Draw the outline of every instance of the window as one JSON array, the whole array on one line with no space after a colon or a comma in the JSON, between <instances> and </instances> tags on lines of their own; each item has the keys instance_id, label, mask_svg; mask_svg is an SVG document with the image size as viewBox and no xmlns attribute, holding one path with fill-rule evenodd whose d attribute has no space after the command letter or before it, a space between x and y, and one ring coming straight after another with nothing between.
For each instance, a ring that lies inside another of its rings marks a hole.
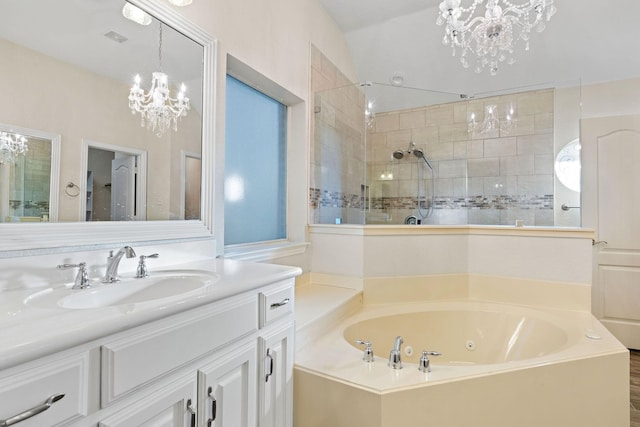
<instances>
[{"instance_id":1,"label":"window","mask_svg":"<svg viewBox=\"0 0 640 427\"><path fill-rule=\"evenodd\" d=\"M227 74L226 87L226 124L225 169L224 236L225 246L232 245L272 241L286 238L286 126L287 106L254 89Z\"/></svg>"}]
</instances>

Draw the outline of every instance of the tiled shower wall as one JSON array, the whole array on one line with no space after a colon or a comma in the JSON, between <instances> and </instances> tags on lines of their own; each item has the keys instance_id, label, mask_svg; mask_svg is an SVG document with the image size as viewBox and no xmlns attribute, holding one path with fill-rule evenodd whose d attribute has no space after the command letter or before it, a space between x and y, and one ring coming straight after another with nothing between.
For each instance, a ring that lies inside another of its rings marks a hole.
<instances>
[{"instance_id":1,"label":"tiled shower wall","mask_svg":"<svg viewBox=\"0 0 640 427\"><path fill-rule=\"evenodd\" d=\"M310 199L310 222L321 224L340 222L354 224L364 224L364 208L365 156L365 128L363 117L365 106L365 97L361 87L351 82L316 48L312 45L312 89L315 96L315 100L311 131L314 138L311 154Z\"/></svg>"},{"instance_id":2,"label":"tiled shower wall","mask_svg":"<svg viewBox=\"0 0 640 427\"><path fill-rule=\"evenodd\" d=\"M318 49L312 46L312 89L315 94L311 131L314 138L311 153L310 198L310 223L331 224L338 222L353 224L369 223L402 224L407 216L416 216L427 224L515 224L515 220L523 220L525 225L553 225L553 153L554 91L549 89L384 113L378 112L371 123L365 123L366 88L350 82ZM485 105L496 104L502 112L507 104L514 107L517 122L510 132L495 132L483 135L469 133L467 122L471 113L475 113L478 120L483 120ZM408 155L402 160L393 159L392 153L399 149L406 150L412 141L423 150L433 167L433 183L431 172L422 161Z\"/></svg>"},{"instance_id":3,"label":"tiled shower wall","mask_svg":"<svg viewBox=\"0 0 640 427\"><path fill-rule=\"evenodd\" d=\"M402 223L408 215L423 216L422 223L437 224L494 224L512 225L517 220L523 220L525 225L553 225L553 137L554 91L550 89L392 112L377 114L368 136L370 191L370 211L367 215L367 223ZM513 105L517 121L509 132L496 131L483 135L468 133L468 117L474 112L478 120L484 119L485 105L495 104L503 112L508 105ZM410 155L400 160L393 159L392 154L397 148L406 150L412 140L427 155L434 170L435 182L433 200L430 170ZM416 209L419 194L424 205L420 212ZM418 181L422 185L418 194ZM433 211L428 209L433 201Z\"/></svg>"}]
</instances>

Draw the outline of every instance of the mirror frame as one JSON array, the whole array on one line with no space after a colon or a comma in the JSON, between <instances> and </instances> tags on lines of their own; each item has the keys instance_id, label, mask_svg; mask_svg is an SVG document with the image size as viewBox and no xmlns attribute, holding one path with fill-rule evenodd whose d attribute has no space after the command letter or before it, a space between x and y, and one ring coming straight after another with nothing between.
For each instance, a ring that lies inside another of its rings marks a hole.
<instances>
[{"instance_id":1,"label":"mirror frame","mask_svg":"<svg viewBox=\"0 0 640 427\"><path fill-rule=\"evenodd\" d=\"M216 64L217 42L212 36L164 3L151 0L127 0L203 46L202 164L201 213L201 220L134 221L124 222L58 222L42 223L0 224L0 259L15 256L17 250L22 255L70 251L92 247L104 247L115 244L159 244L177 241L208 239L213 238L214 222L214 177L215 91L217 79ZM56 175L57 194L64 191Z\"/></svg>"}]
</instances>

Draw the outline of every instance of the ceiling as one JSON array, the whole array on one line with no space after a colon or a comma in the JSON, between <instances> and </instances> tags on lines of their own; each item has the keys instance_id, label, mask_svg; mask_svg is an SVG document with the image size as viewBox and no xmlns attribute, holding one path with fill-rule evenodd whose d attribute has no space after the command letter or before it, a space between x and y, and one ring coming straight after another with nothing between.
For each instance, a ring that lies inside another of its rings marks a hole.
<instances>
[{"instance_id":1,"label":"ceiling","mask_svg":"<svg viewBox=\"0 0 640 427\"><path fill-rule=\"evenodd\" d=\"M361 82L370 81L389 84L391 76L400 72L405 78L404 86L480 96L496 92L525 90L531 88L584 84L640 77L640 55L637 50L640 39L640 0L595 1L575 0L554 0L558 11L542 33L532 33L530 51L526 52L521 44L516 51L516 63L512 65L502 64L497 76L490 76L487 71L477 75L472 68L464 69L459 61L459 56L452 57L450 47L441 44L445 28L435 25L440 0L320 0L345 34ZM470 6L472 0L462 0L462 6ZM526 1L520 0L515 2L521 4Z\"/></svg>"}]
</instances>

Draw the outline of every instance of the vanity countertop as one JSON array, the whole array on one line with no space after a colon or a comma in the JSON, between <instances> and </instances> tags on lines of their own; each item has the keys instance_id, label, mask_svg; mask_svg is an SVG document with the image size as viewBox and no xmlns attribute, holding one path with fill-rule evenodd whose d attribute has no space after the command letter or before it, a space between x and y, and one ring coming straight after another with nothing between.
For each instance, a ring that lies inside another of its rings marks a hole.
<instances>
[{"instance_id":1,"label":"vanity countertop","mask_svg":"<svg viewBox=\"0 0 640 427\"><path fill-rule=\"evenodd\" d=\"M0 369L3 369L137 326L229 297L253 290L259 287L294 277L301 274L301 269L296 267L218 259L171 266L171 270L179 269L185 271L193 270L213 273L217 278L212 285L186 293L184 297L167 300L162 299L132 304L114 305L96 308L78 309L61 308L53 304L49 306L27 305L28 298L38 292L47 291L47 288L17 289L0 292ZM68 292L82 293L88 290L68 290ZM120 282L117 286L127 285Z\"/></svg>"}]
</instances>

